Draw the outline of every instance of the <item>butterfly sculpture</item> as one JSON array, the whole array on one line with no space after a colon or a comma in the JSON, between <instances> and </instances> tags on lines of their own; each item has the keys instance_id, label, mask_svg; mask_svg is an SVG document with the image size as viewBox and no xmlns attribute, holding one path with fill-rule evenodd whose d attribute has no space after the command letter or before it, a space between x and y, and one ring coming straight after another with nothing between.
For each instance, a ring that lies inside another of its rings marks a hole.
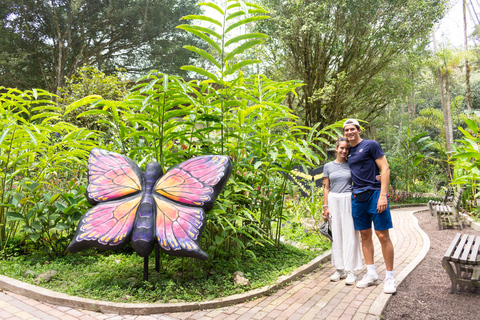
<instances>
[{"instance_id":1,"label":"butterfly sculpture","mask_svg":"<svg viewBox=\"0 0 480 320\"><path fill-rule=\"evenodd\" d=\"M124 155L96 148L91 151L88 161L88 178L89 182L86 193L87 199L94 206L82 216L73 239L66 250L72 253L92 247L103 249L119 249L131 241L133 249L144 259L144 279L148 279L148 257L157 243L162 251L170 255L192 257L204 260L208 259L208 255L200 248L200 237L205 226L206 212L212 208L216 199L228 180L232 170L232 162L228 156L209 155L192 158L170 169L163 175L161 166L155 162L147 164L144 175L135 162Z\"/></svg>"},{"instance_id":2,"label":"butterfly sculpture","mask_svg":"<svg viewBox=\"0 0 480 320\"><path fill-rule=\"evenodd\" d=\"M288 176L288 177L299 189L301 196L307 198L311 196L310 189L313 184L316 188L321 188L323 185L324 176L323 175L323 166L313 169L309 168L305 168L302 166L293 166Z\"/></svg>"}]
</instances>

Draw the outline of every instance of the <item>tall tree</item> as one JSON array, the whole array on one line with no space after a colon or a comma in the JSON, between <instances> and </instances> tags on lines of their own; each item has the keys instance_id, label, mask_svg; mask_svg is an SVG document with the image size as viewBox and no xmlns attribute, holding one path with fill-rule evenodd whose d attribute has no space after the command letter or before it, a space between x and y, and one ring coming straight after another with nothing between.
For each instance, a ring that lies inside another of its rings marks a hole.
<instances>
[{"instance_id":1,"label":"tall tree","mask_svg":"<svg viewBox=\"0 0 480 320\"><path fill-rule=\"evenodd\" d=\"M447 48L443 49L441 53L439 54L437 49L437 45L434 32L432 33L433 41L433 46L435 54L439 60L436 66L438 78L438 82L441 101L444 118L445 136L446 150L448 152L452 151L453 136L453 132L450 101L449 79L449 75L450 71L448 67L449 56L451 55L451 51ZM445 87L443 86L445 81Z\"/></svg>"},{"instance_id":2,"label":"tall tree","mask_svg":"<svg viewBox=\"0 0 480 320\"><path fill-rule=\"evenodd\" d=\"M468 57L466 55L465 60L466 84L466 98L467 110L471 110L471 96L470 77L470 73L471 71L469 65ZM463 13L464 35L464 51L468 53L468 46L467 29L467 25L466 6L467 8L466 0L462 0L463 8Z\"/></svg>"},{"instance_id":3,"label":"tall tree","mask_svg":"<svg viewBox=\"0 0 480 320\"><path fill-rule=\"evenodd\" d=\"M393 61L415 46L420 46L419 39L425 39L432 27L444 14L445 0L365 0L359 1L343 0L261 0L262 4L272 13L272 19L262 22L261 29L272 37L268 45L269 59L272 63L269 69L285 78L294 78L302 80L305 85L299 89L299 108L306 124L310 126L316 123L327 124L342 118L364 112L362 116L370 119L376 117L388 103L395 90L388 86L388 80L382 75L391 65Z\"/></svg>"},{"instance_id":4,"label":"tall tree","mask_svg":"<svg viewBox=\"0 0 480 320\"><path fill-rule=\"evenodd\" d=\"M181 17L198 11L195 0L54 0L47 1L31 0L4 0L0 6L0 43L2 47L0 59L0 83L4 86L24 88L39 87L58 93L58 88L63 86L66 78L72 76L76 69L84 65L92 65L108 73L120 67L129 67L133 69L154 67L169 72L174 64L179 71L179 66L188 62L190 55L189 51L181 49L186 35L175 28L180 22Z\"/></svg>"}]
</instances>

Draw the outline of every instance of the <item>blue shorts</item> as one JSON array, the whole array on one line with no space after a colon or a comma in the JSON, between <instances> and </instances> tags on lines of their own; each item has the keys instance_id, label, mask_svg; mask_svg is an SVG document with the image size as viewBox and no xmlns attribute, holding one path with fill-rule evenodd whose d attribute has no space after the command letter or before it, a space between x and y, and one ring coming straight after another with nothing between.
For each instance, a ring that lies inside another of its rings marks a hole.
<instances>
[{"instance_id":1,"label":"blue shorts","mask_svg":"<svg viewBox=\"0 0 480 320\"><path fill-rule=\"evenodd\" d=\"M355 230L364 230L372 228L372 222L376 231L388 230L393 227L389 206L387 201L387 209L379 214L377 208L377 204L380 194L380 190L368 190L358 196L352 193L352 213Z\"/></svg>"}]
</instances>

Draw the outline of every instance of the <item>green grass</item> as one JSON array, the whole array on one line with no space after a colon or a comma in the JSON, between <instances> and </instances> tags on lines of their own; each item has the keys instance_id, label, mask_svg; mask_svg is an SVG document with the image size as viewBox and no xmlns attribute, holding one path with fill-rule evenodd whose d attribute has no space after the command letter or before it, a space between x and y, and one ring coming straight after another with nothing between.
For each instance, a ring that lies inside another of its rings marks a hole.
<instances>
[{"instance_id":1,"label":"green grass","mask_svg":"<svg viewBox=\"0 0 480 320\"><path fill-rule=\"evenodd\" d=\"M299 223L288 221L282 225L282 235L286 242L294 242L303 247L307 249L319 248L322 252L331 249L331 242L321 235L319 233L317 230L311 229L309 230Z\"/></svg>"},{"instance_id":2,"label":"green grass","mask_svg":"<svg viewBox=\"0 0 480 320\"><path fill-rule=\"evenodd\" d=\"M116 302L185 302L204 301L239 293L274 283L278 277L289 273L298 267L314 259L320 253L309 250L302 250L286 245L278 247L270 246L253 248L243 257L230 257L226 255L221 259L206 262L188 258L175 258L162 254L162 268L159 274L154 269L154 254L151 254L149 264L149 281L143 281L143 259L134 253L128 252L100 252L94 249L57 258L52 260L46 257L31 255L21 255L4 259L0 265L0 274L56 291L79 297ZM31 270L36 275L53 269L59 273L48 283L34 283L34 277L23 277L26 271ZM242 271L251 284L249 288L235 286L231 275L236 271Z\"/></svg>"}]
</instances>

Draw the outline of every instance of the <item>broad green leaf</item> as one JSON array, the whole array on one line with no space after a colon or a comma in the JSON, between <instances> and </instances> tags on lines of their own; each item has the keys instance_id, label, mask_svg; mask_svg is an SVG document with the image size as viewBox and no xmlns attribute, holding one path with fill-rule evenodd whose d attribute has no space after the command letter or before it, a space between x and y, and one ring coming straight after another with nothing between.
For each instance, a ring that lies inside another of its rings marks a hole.
<instances>
[{"instance_id":1,"label":"broad green leaf","mask_svg":"<svg viewBox=\"0 0 480 320\"><path fill-rule=\"evenodd\" d=\"M233 13L228 15L226 19L224 20L228 21L232 19L237 18L237 17L246 15L244 11L237 11Z\"/></svg>"},{"instance_id":2,"label":"broad green leaf","mask_svg":"<svg viewBox=\"0 0 480 320\"><path fill-rule=\"evenodd\" d=\"M175 27L184 30L193 34L197 36L205 41L213 47L217 52L221 53L222 51L219 45L205 34L194 29L187 25L182 25Z\"/></svg>"},{"instance_id":3,"label":"broad green leaf","mask_svg":"<svg viewBox=\"0 0 480 320\"><path fill-rule=\"evenodd\" d=\"M164 74L163 79L163 89L166 93L168 90L168 83L169 83L168 79L168 75L166 74Z\"/></svg>"},{"instance_id":4,"label":"broad green leaf","mask_svg":"<svg viewBox=\"0 0 480 320\"><path fill-rule=\"evenodd\" d=\"M188 46L184 46L184 48L194 52L198 54L206 59L216 66L220 69L221 69L221 67L218 63L213 56L204 50L197 48L193 46L187 45Z\"/></svg>"},{"instance_id":5,"label":"broad green leaf","mask_svg":"<svg viewBox=\"0 0 480 320\"><path fill-rule=\"evenodd\" d=\"M247 33L249 34L245 34L237 36L231 39L225 43L225 47L229 46L231 44L236 43L243 40L255 38L262 38L267 39L268 37L268 36L262 33Z\"/></svg>"},{"instance_id":6,"label":"broad green leaf","mask_svg":"<svg viewBox=\"0 0 480 320\"><path fill-rule=\"evenodd\" d=\"M65 113L65 115L79 107L101 101L102 99L103 98L99 95L92 95L83 98L79 100L74 102L68 106L67 107Z\"/></svg>"},{"instance_id":7,"label":"broad green leaf","mask_svg":"<svg viewBox=\"0 0 480 320\"><path fill-rule=\"evenodd\" d=\"M218 78L213 74L202 68L194 66L183 66L182 65L181 70L185 70L195 72L208 78L216 82L219 82Z\"/></svg>"},{"instance_id":8,"label":"broad green leaf","mask_svg":"<svg viewBox=\"0 0 480 320\"><path fill-rule=\"evenodd\" d=\"M2 132L0 136L0 146L3 142L3 141L7 135L10 130L10 128L4 128L2 131Z\"/></svg>"},{"instance_id":9,"label":"broad green leaf","mask_svg":"<svg viewBox=\"0 0 480 320\"><path fill-rule=\"evenodd\" d=\"M287 159L292 160L293 156L293 152L292 150L287 144L283 143L284 148L286 153Z\"/></svg>"},{"instance_id":10,"label":"broad green leaf","mask_svg":"<svg viewBox=\"0 0 480 320\"><path fill-rule=\"evenodd\" d=\"M473 140L474 139L476 138L472 136L471 133L465 130L461 127L458 127L459 131L461 131L464 135L466 137Z\"/></svg>"},{"instance_id":11,"label":"broad green leaf","mask_svg":"<svg viewBox=\"0 0 480 320\"><path fill-rule=\"evenodd\" d=\"M222 16L224 15L224 11L218 6L215 4L211 2L202 2L197 5L202 6L207 6L215 10L221 14Z\"/></svg>"},{"instance_id":12,"label":"broad green leaf","mask_svg":"<svg viewBox=\"0 0 480 320\"><path fill-rule=\"evenodd\" d=\"M225 34L226 34L230 31L242 25L252 22L262 20L271 18L268 16L253 16L255 17L250 17L239 21L231 25L226 29L225 30Z\"/></svg>"},{"instance_id":13,"label":"broad green leaf","mask_svg":"<svg viewBox=\"0 0 480 320\"><path fill-rule=\"evenodd\" d=\"M55 229L60 231L67 230L69 229L69 225L64 223L59 222L59 224L58 222L55 226Z\"/></svg>"},{"instance_id":14,"label":"broad green leaf","mask_svg":"<svg viewBox=\"0 0 480 320\"><path fill-rule=\"evenodd\" d=\"M8 212L6 213L7 221L22 221L24 220L24 216L21 214L17 212Z\"/></svg>"},{"instance_id":15,"label":"broad green leaf","mask_svg":"<svg viewBox=\"0 0 480 320\"><path fill-rule=\"evenodd\" d=\"M195 30L201 33L206 33L211 35L219 39L220 40L222 40L222 36L213 30L210 29L205 27L194 25L190 25L184 24L186 25L181 25L176 27L182 29L186 31L193 30Z\"/></svg>"},{"instance_id":16,"label":"broad green leaf","mask_svg":"<svg viewBox=\"0 0 480 320\"><path fill-rule=\"evenodd\" d=\"M420 154L416 155L416 156L413 162L413 166L415 166L415 167L424 159L424 155Z\"/></svg>"},{"instance_id":17,"label":"broad green leaf","mask_svg":"<svg viewBox=\"0 0 480 320\"><path fill-rule=\"evenodd\" d=\"M33 146L37 147L37 140L34 134L29 130L25 128L23 129L30 137L30 141L35 145Z\"/></svg>"},{"instance_id":18,"label":"broad green leaf","mask_svg":"<svg viewBox=\"0 0 480 320\"><path fill-rule=\"evenodd\" d=\"M228 75L232 74L239 69L248 65L250 65L260 63L263 61L259 60L243 60L243 61L227 67L226 72L225 70L224 75Z\"/></svg>"},{"instance_id":19,"label":"broad green leaf","mask_svg":"<svg viewBox=\"0 0 480 320\"><path fill-rule=\"evenodd\" d=\"M476 152L466 152L462 153L454 154L453 153L452 158L464 158L462 157L471 158L480 159L480 153Z\"/></svg>"},{"instance_id":20,"label":"broad green leaf","mask_svg":"<svg viewBox=\"0 0 480 320\"><path fill-rule=\"evenodd\" d=\"M218 21L217 20L207 16L201 15L188 15L183 17L182 16L181 20L199 20L209 22L217 25L222 28L222 24Z\"/></svg>"},{"instance_id":21,"label":"broad green leaf","mask_svg":"<svg viewBox=\"0 0 480 320\"><path fill-rule=\"evenodd\" d=\"M244 52L246 50L260 44L264 42L264 40L252 40L247 42L246 42L236 48L231 52L224 58L224 61L228 61L233 58L238 54L240 54Z\"/></svg>"},{"instance_id":22,"label":"broad green leaf","mask_svg":"<svg viewBox=\"0 0 480 320\"><path fill-rule=\"evenodd\" d=\"M147 92L151 91L154 86L155 86L158 81L158 79L154 79L153 81L150 81L146 87L142 88L141 92Z\"/></svg>"},{"instance_id":23,"label":"broad green leaf","mask_svg":"<svg viewBox=\"0 0 480 320\"><path fill-rule=\"evenodd\" d=\"M473 120L469 119L464 119L464 121L472 132L475 134L477 134L479 130L478 126Z\"/></svg>"}]
</instances>

